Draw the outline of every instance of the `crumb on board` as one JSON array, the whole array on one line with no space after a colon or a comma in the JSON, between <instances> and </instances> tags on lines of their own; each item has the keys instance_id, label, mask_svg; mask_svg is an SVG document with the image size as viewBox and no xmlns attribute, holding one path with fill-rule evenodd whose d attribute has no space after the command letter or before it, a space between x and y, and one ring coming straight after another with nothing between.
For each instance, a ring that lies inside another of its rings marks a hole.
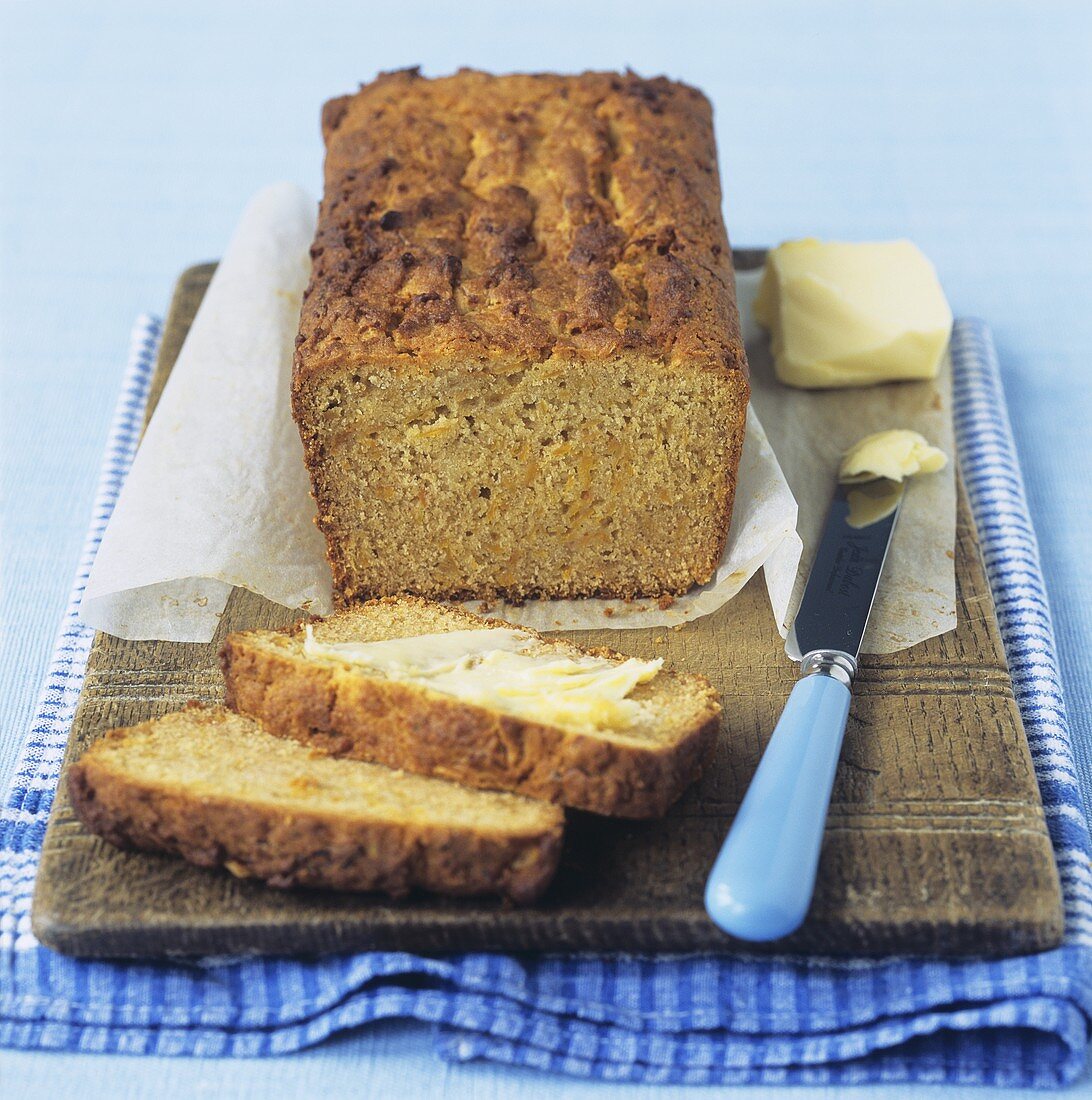
<instances>
[{"instance_id":1,"label":"crumb on board","mask_svg":"<svg viewBox=\"0 0 1092 1100\"><path fill-rule=\"evenodd\" d=\"M654 645L663 645L666 641L666 635L657 635L653 640Z\"/></svg>"},{"instance_id":2,"label":"crumb on board","mask_svg":"<svg viewBox=\"0 0 1092 1100\"><path fill-rule=\"evenodd\" d=\"M676 603L676 597L670 594L665 594L659 598L657 605L660 610L667 610Z\"/></svg>"},{"instance_id":3,"label":"crumb on board","mask_svg":"<svg viewBox=\"0 0 1092 1100\"><path fill-rule=\"evenodd\" d=\"M606 617L613 617L614 613L615 613L613 608L608 606L603 609L603 615Z\"/></svg>"}]
</instances>

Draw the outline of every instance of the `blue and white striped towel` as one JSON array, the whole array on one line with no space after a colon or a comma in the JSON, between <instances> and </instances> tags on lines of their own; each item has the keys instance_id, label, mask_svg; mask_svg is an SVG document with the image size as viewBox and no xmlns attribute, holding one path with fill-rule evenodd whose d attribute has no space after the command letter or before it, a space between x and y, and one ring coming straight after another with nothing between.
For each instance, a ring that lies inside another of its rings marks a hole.
<instances>
[{"instance_id":1,"label":"blue and white striped towel","mask_svg":"<svg viewBox=\"0 0 1092 1100\"><path fill-rule=\"evenodd\" d=\"M22 1048L191 1055L250 1056L294 1051L344 1029L389 1016L436 1023L438 1051L450 1059L484 1058L596 1078L640 1082L837 1084L908 1081L1054 1086L1073 1080L1083 1067L1092 1001L1092 879L1089 837L1068 733L1047 603L990 335L983 322L960 321L954 332L955 409L962 467L977 519L1008 655L1032 750L1066 896L1065 946L1049 953L1003 961L853 960L783 957L508 957L482 954L427 958L397 953L371 953L320 960L207 960L194 966L77 962L40 947L30 930L29 911L36 861L93 634L77 618L80 596L101 535L135 448L161 326L146 316L137 328L87 541L40 705L0 815L0 1044Z\"/></svg>"}]
</instances>

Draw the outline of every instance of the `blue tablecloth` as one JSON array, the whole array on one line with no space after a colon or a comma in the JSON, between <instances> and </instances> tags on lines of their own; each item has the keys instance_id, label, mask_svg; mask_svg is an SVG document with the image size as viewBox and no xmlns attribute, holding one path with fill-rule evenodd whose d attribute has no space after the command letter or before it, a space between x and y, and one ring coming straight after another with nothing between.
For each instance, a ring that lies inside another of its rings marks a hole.
<instances>
[{"instance_id":1,"label":"blue tablecloth","mask_svg":"<svg viewBox=\"0 0 1092 1100\"><path fill-rule=\"evenodd\" d=\"M320 152L314 120L318 101L381 68L420 61L434 73L468 62L494 68L620 66L680 75L705 87L716 103L730 223L737 244L766 243L791 235L912 236L935 259L957 313L981 312L994 327L1054 608L1081 780L1089 776L1092 594L1086 563L1092 529L1088 499L1092 279L1089 18L1082 4L738 5L554 4L517 13L507 5L446 6L405 2L385 12L272 5L261 10L199 2L176 9L112 5L6 6L0 14L0 123L5 153L0 179L0 362L3 366L4 655L0 665L0 774L9 773L31 715L89 510L129 319L150 301L163 301L180 266L218 253L244 198L263 182L288 175L316 188ZM98 1093L125 1081L129 1094L186 1095L217 1080L236 1094L261 1095L272 1080L285 1096L337 1090L412 1094L437 1075L427 1034L388 1026L284 1062L214 1063L105 1058L0 1054L0 1079ZM574 1084L469 1066L443 1071L448 1091L584 1093Z\"/></svg>"}]
</instances>

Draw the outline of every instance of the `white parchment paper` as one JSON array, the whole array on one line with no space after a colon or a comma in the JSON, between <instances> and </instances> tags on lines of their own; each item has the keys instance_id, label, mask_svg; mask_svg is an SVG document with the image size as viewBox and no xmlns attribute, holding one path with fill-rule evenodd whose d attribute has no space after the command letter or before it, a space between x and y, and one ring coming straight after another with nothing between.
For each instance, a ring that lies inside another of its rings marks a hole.
<instances>
[{"instance_id":1,"label":"white parchment paper","mask_svg":"<svg viewBox=\"0 0 1092 1100\"><path fill-rule=\"evenodd\" d=\"M245 587L286 606L326 614L331 608L329 574L289 404L292 350L316 217L316 202L294 185L280 184L263 189L249 204L217 270L149 426L98 553L83 603L82 618L94 627L125 638L200 642L211 640L233 584ZM773 610L779 620L786 615L800 553L795 502L754 410L749 413L733 520L724 557L713 581L661 609L656 601L531 601L519 608L497 603L490 612L543 628L669 626L711 613L732 597L764 563Z\"/></svg>"},{"instance_id":2,"label":"white parchment paper","mask_svg":"<svg viewBox=\"0 0 1092 1100\"><path fill-rule=\"evenodd\" d=\"M303 462L302 445L288 409L292 353L317 211L314 199L293 184L278 184L263 189L248 204L216 272L149 425L100 546L83 600L80 616L93 627L128 639L211 640L232 587L241 585L288 607L307 607L320 614L330 610L330 578Z\"/></svg>"}]
</instances>

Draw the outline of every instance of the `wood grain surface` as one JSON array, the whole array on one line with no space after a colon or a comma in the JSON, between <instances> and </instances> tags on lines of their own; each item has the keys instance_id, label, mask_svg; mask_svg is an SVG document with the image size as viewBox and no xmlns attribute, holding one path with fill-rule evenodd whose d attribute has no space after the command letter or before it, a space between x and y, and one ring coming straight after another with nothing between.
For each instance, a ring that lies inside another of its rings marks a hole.
<instances>
[{"instance_id":1,"label":"wood grain surface","mask_svg":"<svg viewBox=\"0 0 1092 1100\"><path fill-rule=\"evenodd\" d=\"M106 730L171 711L191 699L219 701L223 695L216 654L228 630L286 625L294 614L238 588L230 600L216 639L207 645L124 641L100 633L95 642L43 850L33 910L33 930L43 942L64 952L91 956L316 953L378 948L431 952L462 950L724 951L734 944L708 921L701 902L705 878L795 679L758 576L720 612L677 630L583 631L570 635L583 645L612 644L641 657L663 656L670 667L703 672L723 695L724 719L715 761L701 782L660 822L611 821L571 812L562 869L543 901L525 910L490 902L415 897L405 901L313 891L281 891L155 855L123 853L85 831L73 815L63 779L69 764ZM949 955L1024 953L1054 947L1063 935L1059 884L1026 740L1008 674L970 512L961 490L957 539L958 629L899 654L863 658L825 836L817 891L806 926L771 950L844 954L915 953ZM182 275L169 315L149 406L153 408L215 267L209 263ZM760 263L761 253L737 254L740 268Z\"/></svg>"}]
</instances>

